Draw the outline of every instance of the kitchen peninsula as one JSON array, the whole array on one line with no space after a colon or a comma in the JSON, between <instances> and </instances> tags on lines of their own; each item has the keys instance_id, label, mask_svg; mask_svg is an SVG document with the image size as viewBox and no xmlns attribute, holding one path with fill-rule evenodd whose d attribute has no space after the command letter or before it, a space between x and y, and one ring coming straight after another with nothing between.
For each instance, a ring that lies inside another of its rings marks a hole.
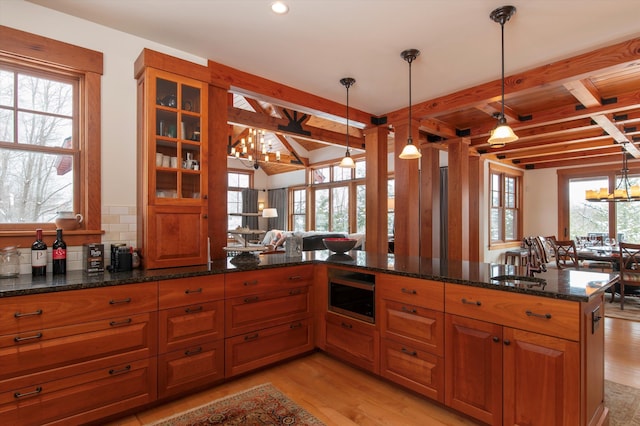
<instances>
[{"instance_id":1,"label":"kitchen peninsula","mask_svg":"<svg viewBox=\"0 0 640 426\"><path fill-rule=\"evenodd\" d=\"M64 278L33 282L31 275L0 281L0 361L4 367L0 377L0 414L12 424L25 425L52 422L91 422L167 400L317 348L488 424L606 424L608 414L604 404L604 292L618 280L615 274L560 270L538 274L534 280L523 277L525 271L514 266L400 256L353 251L345 256L317 250L292 259L282 254L261 255L259 265L239 268L222 259L205 266L88 275L74 270ZM337 304L330 288L333 283L358 283L375 292L370 322L328 307Z\"/></svg>"}]
</instances>

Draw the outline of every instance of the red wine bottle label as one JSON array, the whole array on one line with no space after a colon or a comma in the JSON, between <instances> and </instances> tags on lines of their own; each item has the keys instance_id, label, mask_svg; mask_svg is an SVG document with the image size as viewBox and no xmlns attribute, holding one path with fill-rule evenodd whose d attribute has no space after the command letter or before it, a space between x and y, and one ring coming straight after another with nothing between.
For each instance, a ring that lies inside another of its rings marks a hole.
<instances>
[{"instance_id":1,"label":"red wine bottle label","mask_svg":"<svg viewBox=\"0 0 640 426\"><path fill-rule=\"evenodd\" d=\"M32 250L32 260L31 264L36 267L45 266L47 265L47 251L45 250Z\"/></svg>"},{"instance_id":2,"label":"red wine bottle label","mask_svg":"<svg viewBox=\"0 0 640 426\"><path fill-rule=\"evenodd\" d=\"M62 248L55 248L57 249L53 249L52 252L53 260L61 260L66 259L66 249Z\"/></svg>"}]
</instances>

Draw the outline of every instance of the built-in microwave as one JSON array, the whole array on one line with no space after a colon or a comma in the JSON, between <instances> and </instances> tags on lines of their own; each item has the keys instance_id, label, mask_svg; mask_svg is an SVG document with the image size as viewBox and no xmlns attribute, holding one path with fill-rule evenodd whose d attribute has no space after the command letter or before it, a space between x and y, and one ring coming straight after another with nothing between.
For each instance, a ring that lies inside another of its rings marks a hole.
<instances>
[{"instance_id":1,"label":"built-in microwave","mask_svg":"<svg viewBox=\"0 0 640 426\"><path fill-rule=\"evenodd\" d=\"M375 276L370 274L348 273L341 271L338 273L329 273L328 304L328 310L334 312L357 319L371 323L375 323Z\"/></svg>"}]
</instances>

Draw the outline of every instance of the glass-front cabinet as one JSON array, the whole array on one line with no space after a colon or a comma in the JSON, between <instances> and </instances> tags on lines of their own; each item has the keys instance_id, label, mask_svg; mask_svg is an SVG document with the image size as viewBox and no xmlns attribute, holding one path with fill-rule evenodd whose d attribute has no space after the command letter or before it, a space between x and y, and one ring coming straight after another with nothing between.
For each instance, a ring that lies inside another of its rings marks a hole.
<instances>
[{"instance_id":1,"label":"glass-front cabinet","mask_svg":"<svg viewBox=\"0 0 640 426\"><path fill-rule=\"evenodd\" d=\"M178 74L150 67L144 67L142 72L137 75L138 85L138 243L142 244L143 266L148 269L205 264L207 260L207 161L208 83L184 77L189 72Z\"/></svg>"}]
</instances>

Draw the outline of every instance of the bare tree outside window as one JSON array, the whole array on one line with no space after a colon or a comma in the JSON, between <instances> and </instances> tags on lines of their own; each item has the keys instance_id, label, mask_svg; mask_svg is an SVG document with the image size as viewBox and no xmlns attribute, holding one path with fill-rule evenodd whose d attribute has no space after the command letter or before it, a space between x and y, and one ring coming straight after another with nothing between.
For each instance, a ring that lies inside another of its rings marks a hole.
<instances>
[{"instance_id":1,"label":"bare tree outside window","mask_svg":"<svg viewBox=\"0 0 640 426\"><path fill-rule=\"evenodd\" d=\"M74 131L74 101L76 97L77 83L74 79L55 78L6 67L0 63L0 223L39 223L52 222L58 211L74 211L74 168L79 154L72 139Z\"/></svg>"}]
</instances>

